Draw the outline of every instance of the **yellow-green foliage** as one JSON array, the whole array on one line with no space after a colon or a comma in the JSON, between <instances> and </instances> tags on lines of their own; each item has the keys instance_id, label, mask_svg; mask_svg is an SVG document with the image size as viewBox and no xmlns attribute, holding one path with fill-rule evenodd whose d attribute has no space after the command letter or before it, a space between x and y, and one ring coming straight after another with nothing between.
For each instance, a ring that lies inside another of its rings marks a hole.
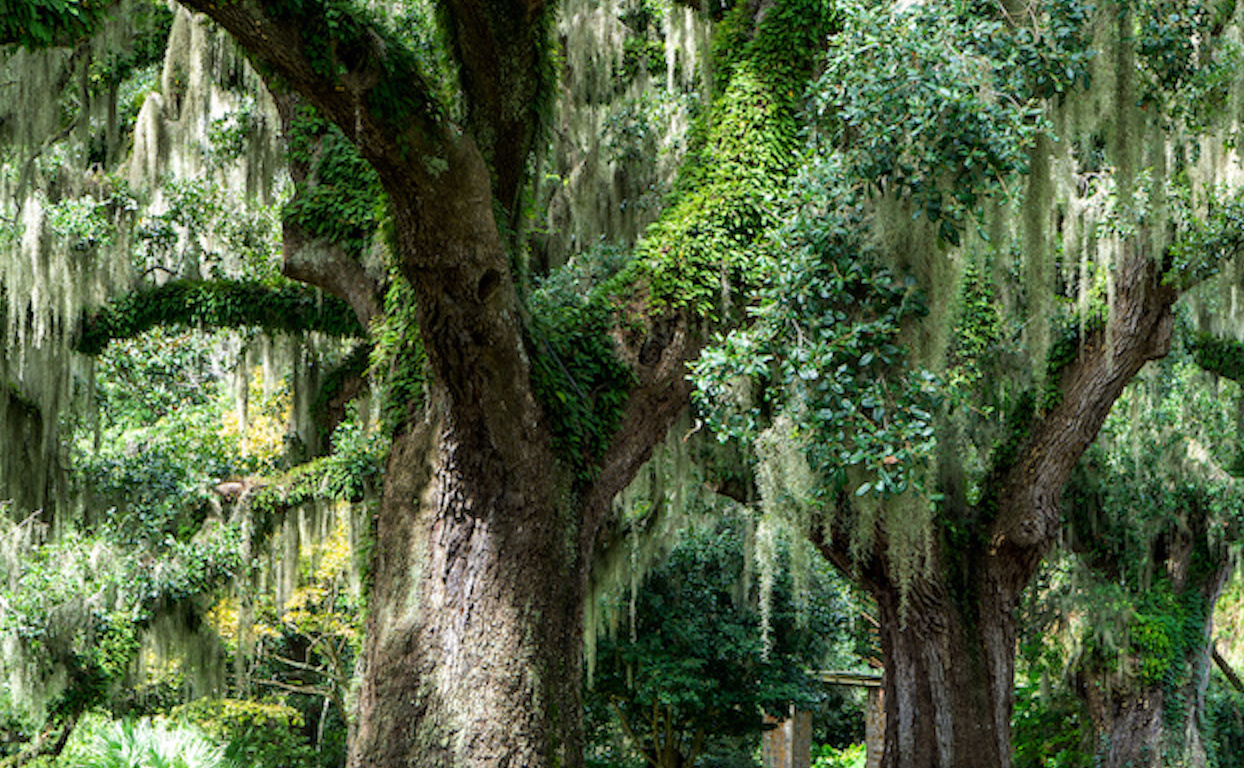
<instances>
[{"instance_id":1,"label":"yellow-green foliage","mask_svg":"<svg viewBox=\"0 0 1244 768\"><path fill-rule=\"evenodd\" d=\"M786 181L797 160L799 126L797 114L814 59L828 30L829 10L821 0L785 0L768 9L759 25L752 20L750 4L738 3L717 31L715 50L718 94L697 125L690 154L671 205L649 230L637 256L650 279L651 298L657 303L689 308L700 316L721 315L759 283L757 264L767 232L775 225Z\"/></svg>"},{"instance_id":2,"label":"yellow-green foliage","mask_svg":"<svg viewBox=\"0 0 1244 768\"><path fill-rule=\"evenodd\" d=\"M258 768L296 768L313 764L315 751L305 742L300 732L304 725L303 713L279 700L258 701L246 699L226 699L202 698L174 710L173 717L202 729L218 743L227 745L226 753L234 764Z\"/></svg>"}]
</instances>

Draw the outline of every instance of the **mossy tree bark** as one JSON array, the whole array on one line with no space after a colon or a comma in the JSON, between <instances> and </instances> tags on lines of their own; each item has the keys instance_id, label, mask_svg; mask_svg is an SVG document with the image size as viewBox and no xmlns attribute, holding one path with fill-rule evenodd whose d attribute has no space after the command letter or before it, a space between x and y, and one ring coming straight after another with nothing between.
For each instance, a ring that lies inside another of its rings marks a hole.
<instances>
[{"instance_id":1,"label":"mossy tree bark","mask_svg":"<svg viewBox=\"0 0 1244 768\"><path fill-rule=\"evenodd\" d=\"M1212 624L1206 620L1201 642L1184 648L1180 658L1169 658L1170 666L1182 668L1183 674L1170 674L1174 682L1168 682L1165 675L1156 677L1082 667L1076 674L1076 690L1084 703L1093 727L1096 764L1109 768L1160 766L1172 761L1188 765L1207 765L1207 756L1201 734L1201 724L1213 653ZM1205 571L1195 584L1187 584L1175 597L1182 604L1212 607L1221 593L1230 568L1225 563ZM1130 658L1126 662L1143 663L1143 658Z\"/></svg>"},{"instance_id":2,"label":"mossy tree bark","mask_svg":"<svg viewBox=\"0 0 1244 768\"><path fill-rule=\"evenodd\" d=\"M548 416L535 395L524 340L523 315L493 202L508 210L518 195L535 125L530 109L542 99L546 8L541 2L447 3L443 7L467 107L463 125L445 119L423 74L363 20L348 16L330 29L323 22L328 3L186 1L184 5L207 14L231 33L273 85L296 92L340 128L375 169L390 201L396 263L411 284L430 377L426 401L411 406L411 421L394 439L378 516L362 687L349 763L353 766L574 766L582 763L581 678L583 604L592 549L613 497L634 475L688 398L683 362L695 350L685 320L668 319L630 337L637 384L612 442L586 482L554 448ZM313 281L333 291L334 280L320 263Z\"/></svg>"},{"instance_id":3,"label":"mossy tree bark","mask_svg":"<svg viewBox=\"0 0 1244 768\"><path fill-rule=\"evenodd\" d=\"M1134 601L1144 603L1144 593L1169 584L1170 602L1161 625L1161 641L1155 644L1142 638L1130 648L1124 648L1107 664L1090 654L1080 660L1074 674L1075 689L1086 709L1094 734L1095 764L1110 768L1207 764L1207 754L1200 732L1213 654L1212 613L1233 567L1229 549L1210 532L1210 500L1185 497L1185 515L1152 542L1155 555L1148 570L1152 578L1146 590L1131 584ZM1119 565L1103 549L1074 548L1088 567L1121 583ZM1225 479L1226 473L1214 467L1215 473Z\"/></svg>"},{"instance_id":4,"label":"mossy tree bark","mask_svg":"<svg viewBox=\"0 0 1244 768\"><path fill-rule=\"evenodd\" d=\"M898 575L884 556L886 542L879 536L873 554L860 563L852 555L845 532L816 542L826 556L846 572L857 576L879 603L885 670L886 732L883 766L897 768L1009 767L1017 616L1020 594L1060 534L1062 493L1074 466L1095 437L1116 398L1145 363L1169 352L1176 291L1163 283L1157 264L1144 254L1131 251L1119 264L1116 300L1106 326L1086 333L1074 358L1056 373L1056 404L1032 412L1029 422L1017 426L1016 444L996 469L979 504L966 505L953 478L943 478L945 523L936 535L927 571L903 591Z\"/></svg>"}]
</instances>

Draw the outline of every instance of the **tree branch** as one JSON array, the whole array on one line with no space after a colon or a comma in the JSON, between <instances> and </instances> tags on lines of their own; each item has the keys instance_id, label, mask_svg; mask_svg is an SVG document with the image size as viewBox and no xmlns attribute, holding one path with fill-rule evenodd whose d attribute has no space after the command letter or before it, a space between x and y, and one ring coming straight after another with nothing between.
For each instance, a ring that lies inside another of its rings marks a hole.
<instances>
[{"instance_id":1,"label":"tree branch","mask_svg":"<svg viewBox=\"0 0 1244 768\"><path fill-rule=\"evenodd\" d=\"M1013 464L1005 468L997 489L998 514L992 527L991 546L994 551L1012 547L1022 550L1017 561L1026 564L1014 573L1025 581L1056 537L1061 521L1060 497L1071 470L1094 439L1117 397L1145 363L1168 354L1173 331L1172 307L1179 293L1162 282L1157 264L1135 245L1129 245L1118 269L1116 297L1106 327L1089 331L1073 361L1051 376L1058 376L1060 400L1051 410L1038 415Z\"/></svg>"},{"instance_id":2,"label":"tree branch","mask_svg":"<svg viewBox=\"0 0 1244 768\"><path fill-rule=\"evenodd\" d=\"M1219 652L1215 646L1212 650L1212 658L1214 662L1219 668L1232 686L1239 692L1244 693L1244 683L1238 675Z\"/></svg>"},{"instance_id":3,"label":"tree branch","mask_svg":"<svg viewBox=\"0 0 1244 768\"><path fill-rule=\"evenodd\" d=\"M331 691L316 686L292 684L273 679L256 680L256 684L272 686L293 693L323 698L331 699L332 695Z\"/></svg>"},{"instance_id":4,"label":"tree branch","mask_svg":"<svg viewBox=\"0 0 1244 768\"><path fill-rule=\"evenodd\" d=\"M548 60L547 19L549 12L544 0L443 0L440 4L446 32L459 65L460 80L467 107L467 125L493 169L496 195L509 212L514 212L525 173L526 163L540 122L539 116L552 92L552 73Z\"/></svg>"},{"instance_id":5,"label":"tree branch","mask_svg":"<svg viewBox=\"0 0 1244 768\"><path fill-rule=\"evenodd\" d=\"M625 411L601 464L601 470L584 499L586 546L594 543L601 526L611 513L612 500L632 480L689 402L692 385L688 379L686 366L700 351L700 340L691 327L691 319L685 312L662 318L640 318L648 325L642 335L632 338L615 332L615 342L623 361L631 366L639 381L629 395Z\"/></svg>"},{"instance_id":6,"label":"tree branch","mask_svg":"<svg viewBox=\"0 0 1244 768\"><path fill-rule=\"evenodd\" d=\"M438 173L430 159L440 156L443 143L452 141L453 129L443 118L444 112L425 73L420 71L416 58L353 7L337 0L309 0L297 4L258 0L223 2L219 0L183 0L182 5L207 15L227 30L256 63L271 89L276 75L282 84L304 96L322 115L339 126L387 182L407 183L412 173L428 181Z\"/></svg>"},{"instance_id":7,"label":"tree branch","mask_svg":"<svg viewBox=\"0 0 1244 768\"><path fill-rule=\"evenodd\" d=\"M114 301L84 320L80 335L74 346L75 351L90 355L100 354L112 340L132 338L154 327L179 325L203 328L231 328L253 326L290 332L316 331L338 337L363 337L366 332L346 304L335 297L327 297L309 288L293 284L276 288L263 284L229 280L207 281L187 281L183 280L137 291Z\"/></svg>"},{"instance_id":8,"label":"tree branch","mask_svg":"<svg viewBox=\"0 0 1244 768\"><path fill-rule=\"evenodd\" d=\"M643 749L643 745L637 738L630 726L624 714L621 710L616 701L611 700L610 705L616 713L625 733L640 754L655 768L661 768L656 760Z\"/></svg>"}]
</instances>

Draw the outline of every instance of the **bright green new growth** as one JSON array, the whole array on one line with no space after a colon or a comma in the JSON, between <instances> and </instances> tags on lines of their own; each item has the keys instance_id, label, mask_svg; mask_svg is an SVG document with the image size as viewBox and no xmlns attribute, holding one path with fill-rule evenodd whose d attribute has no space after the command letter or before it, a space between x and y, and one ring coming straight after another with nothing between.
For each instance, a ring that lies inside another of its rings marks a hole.
<instances>
[{"instance_id":1,"label":"bright green new growth","mask_svg":"<svg viewBox=\"0 0 1244 768\"><path fill-rule=\"evenodd\" d=\"M821 49L830 24L831 10L820 0L794 0L773 5L754 28L749 5L737 4L716 29L714 48L715 98L693 130L692 147L670 205L638 248L639 269L650 276L650 298L654 303L686 308L700 316L722 317L734 312L748 292L761 283L760 257L775 245L766 242L766 234L777 224L786 181L798 160L798 109L817 52Z\"/></svg>"},{"instance_id":2,"label":"bright green new growth","mask_svg":"<svg viewBox=\"0 0 1244 768\"><path fill-rule=\"evenodd\" d=\"M343 249L355 259L361 259L386 216L387 200L374 170L360 155L355 145L344 136L340 129L324 120L310 106L300 105L290 122L286 135L289 162L306 168L306 179L299 184L298 193L284 206L283 217L313 237L322 238Z\"/></svg>"}]
</instances>

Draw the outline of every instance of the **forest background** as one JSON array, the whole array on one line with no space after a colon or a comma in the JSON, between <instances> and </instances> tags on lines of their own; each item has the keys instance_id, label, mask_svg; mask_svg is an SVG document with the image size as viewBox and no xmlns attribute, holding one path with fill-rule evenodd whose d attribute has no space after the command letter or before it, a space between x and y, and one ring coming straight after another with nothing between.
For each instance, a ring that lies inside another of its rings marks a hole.
<instances>
[{"instance_id":1,"label":"forest background","mask_svg":"<svg viewBox=\"0 0 1244 768\"><path fill-rule=\"evenodd\" d=\"M174 4L17 2L0 26L7 48L2 84L4 346L0 395L0 497L7 498L3 553L4 760L13 765L183 755L250 765L574 765L594 761L751 765L760 709L783 713L792 702L841 717L806 672L878 659L887 667L886 765L1232 764L1243 754L1238 665L1239 588L1233 580L1240 529L1238 285L1241 10L1229 0L888 3L426 3L268 2ZM842 747L859 726L823 726L821 738Z\"/></svg>"}]
</instances>

